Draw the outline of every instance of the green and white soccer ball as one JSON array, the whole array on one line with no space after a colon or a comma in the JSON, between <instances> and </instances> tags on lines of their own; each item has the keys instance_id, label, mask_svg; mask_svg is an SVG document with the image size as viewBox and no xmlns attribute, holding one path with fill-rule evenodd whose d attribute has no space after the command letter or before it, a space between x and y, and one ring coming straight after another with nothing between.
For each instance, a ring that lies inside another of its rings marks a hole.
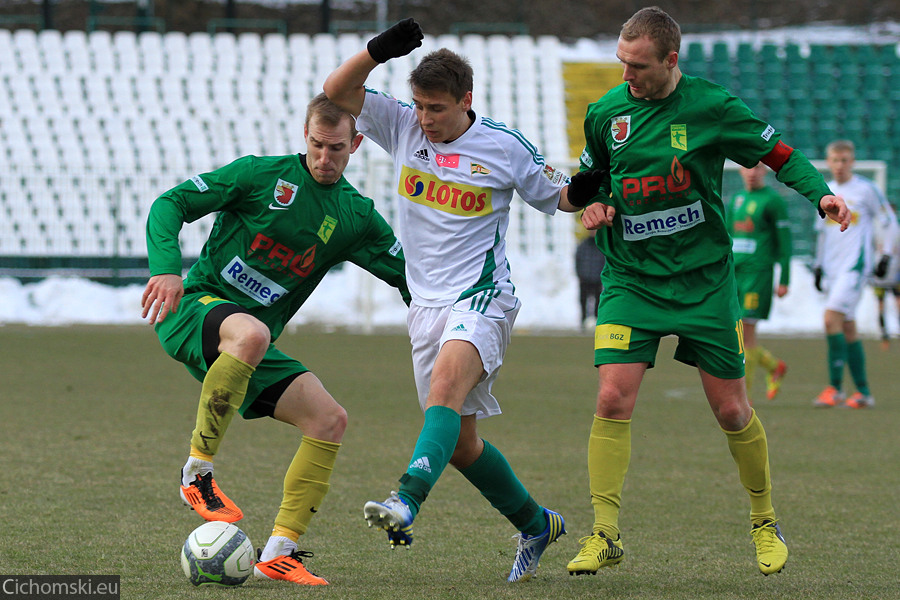
<instances>
[{"instance_id":1,"label":"green and white soccer ball","mask_svg":"<svg viewBox=\"0 0 900 600\"><path fill-rule=\"evenodd\" d=\"M216 521L205 523L194 530L188 537L183 546L181 554L181 563L185 574L193 585L198 586L204 585L239 586L252 574L255 563L254 549L251 542L241 529L231 523Z\"/></svg>"}]
</instances>

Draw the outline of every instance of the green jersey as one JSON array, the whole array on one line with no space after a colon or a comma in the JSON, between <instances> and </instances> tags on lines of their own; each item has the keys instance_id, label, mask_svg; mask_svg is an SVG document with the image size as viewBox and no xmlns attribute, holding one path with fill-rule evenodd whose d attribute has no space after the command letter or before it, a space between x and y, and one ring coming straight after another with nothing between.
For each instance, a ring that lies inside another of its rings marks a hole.
<instances>
[{"instance_id":1,"label":"green jersey","mask_svg":"<svg viewBox=\"0 0 900 600\"><path fill-rule=\"evenodd\" d=\"M683 74L674 91L662 100L645 100L632 97L626 83L616 87L588 108L584 125L586 146L581 158L581 170L609 166L611 177L596 199L612 205L617 212L612 226L597 232L597 245L607 258L607 269L614 276L629 277L635 275L666 277L724 261L732 249L725 221L725 211L721 195L723 166L726 157L743 166L753 166L777 147L781 135L722 87L702 79ZM782 145L786 159L778 177L815 202L829 192L821 176L799 152Z\"/></svg>"},{"instance_id":2,"label":"green jersey","mask_svg":"<svg viewBox=\"0 0 900 600\"><path fill-rule=\"evenodd\" d=\"M791 235L786 204L783 198L770 187L763 187L755 190L739 192L732 197L727 213L727 223L733 240L732 247L736 272L743 271L769 271L777 261L781 267L780 284L788 286L790 281Z\"/></svg>"},{"instance_id":3,"label":"green jersey","mask_svg":"<svg viewBox=\"0 0 900 600\"><path fill-rule=\"evenodd\" d=\"M182 272L182 258L177 236L183 225L218 211L210 236L185 279L185 293L202 291L242 306L269 327L273 342L330 269L343 261L351 261L399 290L405 302L409 302L402 249L390 226L375 209L373 201L363 196L343 178L330 185L318 184L305 167L305 156L295 155L268 157L246 156L212 172L200 174L166 192L153 203L147 222L147 240L151 275Z\"/></svg>"}]
</instances>

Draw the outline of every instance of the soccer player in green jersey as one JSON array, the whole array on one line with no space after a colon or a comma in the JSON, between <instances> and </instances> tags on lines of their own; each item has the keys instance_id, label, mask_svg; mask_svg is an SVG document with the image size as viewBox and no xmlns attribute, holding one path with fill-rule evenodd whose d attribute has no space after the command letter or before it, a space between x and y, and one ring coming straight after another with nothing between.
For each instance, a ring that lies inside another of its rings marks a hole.
<instances>
[{"instance_id":1,"label":"soccer player in green jersey","mask_svg":"<svg viewBox=\"0 0 900 600\"><path fill-rule=\"evenodd\" d=\"M153 323L165 352L183 364L202 385L190 455L182 471L181 499L207 520L238 521L244 513L220 491L213 478L213 460L232 417L239 412L244 418L271 417L298 427L304 436L285 476L283 499L270 537L254 570L257 578L286 580L305 585L325 585L328 581L307 571L301 559L312 554L298 549L298 541L322 503L347 422L346 412L303 364L273 346L285 326L333 266L349 260L400 290L405 303L409 302L401 245L370 199L361 196L342 176L350 156L362 142L351 116L320 94L309 103L304 130L308 154L267 157L247 156L217 170L199 175L164 193L153 205L148 218L147 233L151 277L142 298L143 316ZM197 261L182 281L182 259L177 236L183 224L218 211L213 229Z\"/></svg>"},{"instance_id":2,"label":"soccer player in green jersey","mask_svg":"<svg viewBox=\"0 0 900 600\"><path fill-rule=\"evenodd\" d=\"M787 294L790 281L791 235L786 204L783 198L764 182L768 169L762 162L750 168L739 168L746 189L734 195L728 205L727 222L733 243L734 267L742 313L746 379L748 398L751 391L756 366L761 365L766 371L767 397L770 401L777 395L787 368L785 361L775 357L757 341L756 323L769 317L773 293L780 298ZM777 262L781 266L778 287L773 286L773 267Z\"/></svg>"},{"instance_id":3,"label":"soccer player in green jersey","mask_svg":"<svg viewBox=\"0 0 900 600\"><path fill-rule=\"evenodd\" d=\"M618 520L622 491L631 451L631 419L644 372L653 365L661 336L679 336L675 359L697 367L705 393L738 468L739 477L750 498L751 532L759 568L765 575L782 570L788 555L772 503L766 435L748 400L745 386L740 316L730 240L725 223L721 187L725 157L747 167L761 161L774 170L779 180L794 188L845 229L850 221L844 200L831 194L822 177L802 154L783 143L775 129L755 116L744 103L718 85L681 73L679 66L680 26L656 6L640 10L623 25L617 45L625 82L588 107L585 123L586 148L581 157L581 171L572 177L568 192L572 204L588 203L581 220L588 229L597 229L597 244L607 259L595 338L594 362L600 372L596 409L588 444L588 467L594 518L593 530L567 568L571 574L591 573L623 561L624 553Z\"/></svg>"}]
</instances>

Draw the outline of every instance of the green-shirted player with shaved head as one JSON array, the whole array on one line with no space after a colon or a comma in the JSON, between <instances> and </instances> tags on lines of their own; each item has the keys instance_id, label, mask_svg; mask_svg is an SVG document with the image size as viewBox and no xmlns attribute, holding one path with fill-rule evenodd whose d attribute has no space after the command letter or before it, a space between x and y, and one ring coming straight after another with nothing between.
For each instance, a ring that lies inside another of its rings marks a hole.
<instances>
[{"instance_id":1,"label":"green-shirted player with shaved head","mask_svg":"<svg viewBox=\"0 0 900 600\"><path fill-rule=\"evenodd\" d=\"M298 427L304 436L285 476L283 497L272 532L255 567L256 577L289 581L303 585L326 585L328 581L308 571L301 561L312 554L298 549L298 543L329 489L329 482L348 416L313 373L297 360L279 351L274 344L286 325L331 268L345 261L352 262L398 289L407 304L410 298L405 278L405 266L400 243L371 200L360 195L342 175L351 155L362 141L351 116L320 94L309 103L304 131L308 153L266 157L246 156L214 171L200 174L162 194L153 204L146 224L151 275L142 299L143 314L154 325L165 352L183 364L202 385L189 456L181 472L181 499L206 520L236 522L244 514L218 487L213 477L213 460L235 412L247 418L268 416ZM178 240L182 225L214 212L218 213L211 233L197 261L182 281L182 258Z\"/></svg>"},{"instance_id":2,"label":"green-shirted player with shaved head","mask_svg":"<svg viewBox=\"0 0 900 600\"><path fill-rule=\"evenodd\" d=\"M781 181L798 191L845 229L850 221L844 200L832 195L822 177L802 154L783 143L778 132L722 87L681 73L678 63L680 26L656 6L640 10L623 25L616 49L625 82L588 107L585 123L586 147L581 158L581 172L572 177L568 193L572 204L588 203L581 220L588 229L596 229L597 246L607 258L595 337L594 363L600 372L596 409L588 445L588 465L594 520L591 534L582 539L582 550L567 564L570 574L595 573L599 568L617 564L625 558L618 520L622 491L631 451L631 419L644 372L653 365L661 336L678 335L675 359L697 367L708 402L724 434L750 501L751 531L758 567L764 575L781 571L788 556L772 503L766 436L762 425L748 402L745 386L741 326L731 247L721 195L723 165L726 158L748 167L761 161L774 170Z\"/></svg>"}]
</instances>

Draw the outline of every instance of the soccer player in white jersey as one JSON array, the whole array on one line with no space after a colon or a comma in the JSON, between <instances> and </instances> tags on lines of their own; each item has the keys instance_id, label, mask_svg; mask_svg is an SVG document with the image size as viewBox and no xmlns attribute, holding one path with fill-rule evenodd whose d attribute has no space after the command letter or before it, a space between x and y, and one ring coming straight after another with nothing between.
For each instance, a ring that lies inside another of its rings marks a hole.
<instances>
[{"instance_id":1,"label":"soccer player in white jersey","mask_svg":"<svg viewBox=\"0 0 900 600\"><path fill-rule=\"evenodd\" d=\"M472 69L466 59L444 48L426 55L409 76L413 103L406 103L363 86L370 72L385 61L408 54L421 45L423 35L417 22L407 18L371 40L365 48L338 67L325 81L324 91L332 101L357 117L357 129L392 155L400 203L397 229L406 253L407 279L413 299L408 317L415 379L425 420L408 467L400 481L399 491L382 502L368 501L363 510L368 523L386 530L392 547L412 543L412 523L426 497L448 463L458 469L520 532L517 553L508 581L525 581L533 576L544 548L565 532L562 516L540 506L523 486L500 451L477 435L475 420L502 412L490 389L500 368L520 304L510 277L504 244L514 190L529 205L549 215L559 209L570 213L580 209L568 202L568 178L548 165L536 149L520 132L473 112Z\"/></svg>"},{"instance_id":2,"label":"soccer player in white jersey","mask_svg":"<svg viewBox=\"0 0 900 600\"><path fill-rule=\"evenodd\" d=\"M874 403L867 378L863 345L857 334L855 314L863 289L869 275L884 276L890 259L873 260L874 243L873 238L876 224L894 218L893 213L885 198L872 181L853 172L855 157L855 145L849 140L835 140L826 147L826 162L833 178L828 184L835 194L843 197L851 213L852 226L842 233L828 220L817 222L818 235L816 259L816 288L827 293L824 322L828 351L828 367L830 383L814 400L814 405L820 407L844 406L850 408L872 407ZM842 389L844 368L847 364L857 392L847 398ZM889 257L892 251L891 247L882 247L883 257Z\"/></svg>"}]
</instances>

